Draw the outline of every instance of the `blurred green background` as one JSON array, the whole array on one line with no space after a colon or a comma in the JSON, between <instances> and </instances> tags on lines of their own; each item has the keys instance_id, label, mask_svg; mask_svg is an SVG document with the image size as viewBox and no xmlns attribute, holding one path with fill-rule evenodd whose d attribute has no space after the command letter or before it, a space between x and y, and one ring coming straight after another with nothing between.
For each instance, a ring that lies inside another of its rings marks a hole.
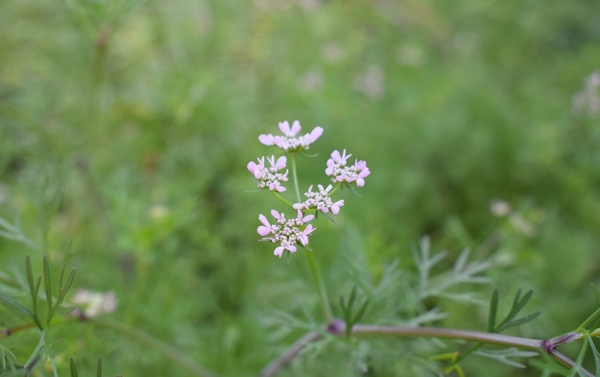
<instances>
[{"instance_id":1,"label":"blurred green background","mask_svg":"<svg viewBox=\"0 0 600 377\"><path fill-rule=\"evenodd\" d=\"M430 235L434 250L449 250L448 266L468 246L477 259L490 258L493 285L478 288L485 300L496 286L507 304L518 287L536 290L529 310L543 310L539 319L512 334L543 338L573 330L597 307L587 284L600 281L600 128L596 78L588 76L600 66L600 5L597 1L353 0L158 1L126 0L5 0L0 6L0 215L13 222L18 217L25 233L48 253L55 270L66 261L78 270L74 286L97 291L115 290L120 306L109 318L143 329L223 376L252 376L302 334L300 330L278 339L266 322L276 309L302 315L301 305L318 317L317 300L303 255L275 259L272 244L257 243L258 214L281 206L269 193L256 193L245 164L257 157L278 152L258 144L259 133L276 133L278 121L299 119L305 133L320 125L326 130L310 151L320 156L298 160L301 187L326 182L325 163L332 150L345 148L357 158L366 160L371 171L359 198L346 189L341 195L346 201L336 225L320 220L311 242L332 298L347 292L352 280L347 272L349 244L358 249L375 281L394 258L408 271L414 270L410 251L423 235ZM58 370L66 375L70 356L77 361L81 374L91 375L98 356L103 358L105 375L146 376L186 376L186 371L164 355L118 333L85 323L56 328ZM361 375L341 350L324 349L321 354L304 356L280 375ZM486 330L487 308L442 301L431 302L451 313L440 325ZM24 256L30 253L39 272L42 254L21 243L0 238L1 271L23 271ZM406 341L394 341L385 353L374 349L370 355L373 376L402 375L398 360L406 351ZM517 370L476 357L465 361L467 375L539 376L538 369ZM6 340L22 362L35 346L35 337ZM21 320L0 311L0 327L17 324Z\"/></svg>"}]
</instances>

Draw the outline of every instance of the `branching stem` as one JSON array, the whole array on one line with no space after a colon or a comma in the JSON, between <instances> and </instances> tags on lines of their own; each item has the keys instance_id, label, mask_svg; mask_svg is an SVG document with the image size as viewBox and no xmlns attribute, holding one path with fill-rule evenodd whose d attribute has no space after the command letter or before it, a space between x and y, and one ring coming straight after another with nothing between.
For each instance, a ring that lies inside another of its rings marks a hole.
<instances>
[{"instance_id":1,"label":"branching stem","mask_svg":"<svg viewBox=\"0 0 600 377\"><path fill-rule=\"evenodd\" d=\"M306 249L305 253L307 260L319 297L321 307L324 319L329 324L333 319L333 317L327 294L314 257L311 250ZM292 170L293 180L298 202L301 202L300 194L297 176L296 161L296 154L291 152Z\"/></svg>"},{"instance_id":2,"label":"branching stem","mask_svg":"<svg viewBox=\"0 0 600 377\"><path fill-rule=\"evenodd\" d=\"M363 337L381 335L400 337L410 337L441 338L463 340L510 347L547 353L560 364L570 369L577 364L554 348L559 345L570 343L583 339L585 335L576 331L559 336L543 340L527 338L484 332L446 328L387 326L357 324L352 327L351 335L355 337ZM321 340L324 332L310 332L301 338L281 356L274 360L261 371L261 377L269 377L273 376L296 356L300 353L303 347L308 343ZM345 337L346 325L340 320L336 319L328 325L325 331L335 336ZM600 329L597 329L587 335L600 337ZM586 376L593 377L595 376L584 369L580 369Z\"/></svg>"}]
</instances>

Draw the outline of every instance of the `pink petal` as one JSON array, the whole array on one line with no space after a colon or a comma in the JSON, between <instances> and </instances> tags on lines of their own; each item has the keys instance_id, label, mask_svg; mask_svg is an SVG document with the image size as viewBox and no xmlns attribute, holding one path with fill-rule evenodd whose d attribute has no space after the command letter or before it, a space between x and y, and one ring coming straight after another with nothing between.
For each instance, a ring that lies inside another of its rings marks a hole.
<instances>
[{"instance_id":1,"label":"pink petal","mask_svg":"<svg viewBox=\"0 0 600 377\"><path fill-rule=\"evenodd\" d=\"M300 124L298 120L295 120L293 123L291 131L292 136L295 136L301 129L301 128Z\"/></svg>"},{"instance_id":2,"label":"pink petal","mask_svg":"<svg viewBox=\"0 0 600 377\"><path fill-rule=\"evenodd\" d=\"M271 233L271 229L267 227L263 226L259 226L257 229L258 234L264 237Z\"/></svg>"},{"instance_id":3,"label":"pink petal","mask_svg":"<svg viewBox=\"0 0 600 377\"><path fill-rule=\"evenodd\" d=\"M313 228L312 225L309 224L304 231L303 231L301 236L300 239L303 244L303 245L307 245L309 243L308 240L308 235L313 232L317 228Z\"/></svg>"},{"instance_id":4,"label":"pink petal","mask_svg":"<svg viewBox=\"0 0 600 377\"><path fill-rule=\"evenodd\" d=\"M248 170L252 173L254 173L255 169L256 169L257 165L255 162L251 161L252 162L249 162L247 166Z\"/></svg>"},{"instance_id":5,"label":"pink petal","mask_svg":"<svg viewBox=\"0 0 600 377\"><path fill-rule=\"evenodd\" d=\"M273 139L273 144L280 148L283 148L283 141L281 137L279 136L274 136Z\"/></svg>"},{"instance_id":6,"label":"pink petal","mask_svg":"<svg viewBox=\"0 0 600 377\"><path fill-rule=\"evenodd\" d=\"M295 246L291 245L290 245L286 247L290 252L294 253L298 250L297 249Z\"/></svg>"},{"instance_id":7,"label":"pink petal","mask_svg":"<svg viewBox=\"0 0 600 377\"><path fill-rule=\"evenodd\" d=\"M340 207L344 205L344 200L340 200L331 205L331 209L332 213L337 215L339 213L340 209Z\"/></svg>"},{"instance_id":8,"label":"pink petal","mask_svg":"<svg viewBox=\"0 0 600 377\"><path fill-rule=\"evenodd\" d=\"M311 233L315 230L317 229L315 228L314 228L310 223L302 233L305 235L309 235Z\"/></svg>"},{"instance_id":9,"label":"pink petal","mask_svg":"<svg viewBox=\"0 0 600 377\"><path fill-rule=\"evenodd\" d=\"M284 121L279 123L279 127L282 133L287 136L290 132L290 127L288 121Z\"/></svg>"},{"instance_id":10,"label":"pink petal","mask_svg":"<svg viewBox=\"0 0 600 377\"><path fill-rule=\"evenodd\" d=\"M364 179L360 178L357 178L356 181L357 186L359 187L363 187L364 185Z\"/></svg>"},{"instance_id":11,"label":"pink petal","mask_svg":"<svg viewBox=\"0 0 600 377\"><path fill-rule=\"evenodd\" d=\"M271 134L261 134L259 137L259 141L263 144L269 146L273 145L273 135Z\"/></svg>"},{"instance_id":12,"label":"pink petal","mask_svg":"<svg viewBox=\"0 0 600 377\"><path fill-rule=\"evenodd\" d=\"M333 159L329 159L327 162L327 166L328 166L325 172L326 172L326 175L333 175L335 166L334 167L335 163Z\"/></svg>"},{"instance_id":13,"label":"pink petal","mask_svg":"<svg viewBox=\"0 0 600 377\"><path fill-rule=\"evenodd\" d=\"M284 213L280 214L275 210L271 210L271 212L272 216L279 220L283 218L283 214Z\"/></svg>"},{"instance_id":14,"label":"pink petal","mask_svg":"<svg viewBox=\"0 0 600 377\"><path fill-rule=\"evenodd\" d=\"M276 169L279 170L283 168L285 168L287 159L285 158L287 157L283 156L279 158L276 163L275 166Z\"/></svg>"},{"instance_id":15,"label":"pink petal","mask_svg":"<svg viewBox=\"0 0 600 377\"><path fill-rule=\"evenodd\" d=\"M346 155L346 151L344 148L343 153L341 159L345 161L351 156L353 155L351 154Z\"/></svg>"},{"instance_id":16,"label":"pink petal","mask_svg":"<svg viewBox=\"0 0 600 377\"><path fill-rule=\"evenodd\" d=\"M333 162L338 162L342 159L341 158L340 154L338 150L334 150L336 151L332 152L331 156L333 160Z\"/></svg>"},{"instance_id":17,"label":"pink petal","mask_svg":"<svg viewBox=\"0 0 600 377\"><path fill-rule=\"evenodd\" d=\"M274 251L274 255L279 256L281 258L283 251L284 251L284 247L282 246L277 247Z\"/></svg>"},{"instance_id":18,"label":"pink petal","mask_svg":"<svg viewBox=\"0 0 600 377\"><path fill-rule=\"evenodd\" d=\"M304 207L304 203L297 203L293 205L293 208L299 210L303 209Z\"/></svg>"},{"instance_id":19,"label":"pink petal","mask_svg":"<svg viewBox=\"0 0 600 377\"><path fill-rule=\"evenodd\" d=\"M287 190L284 186L283 186L280 185L276 187L276 191L279 192L283 192Z\"/></svg>"},{"instance_id":20,"label":"pink petal","mask_svg":"<svg viewBox=\"0 0 600 377\"><path fill-rule=\"evenodd\" d=\"M313 130L310 134L311 141L313 142L317 140L323 133L323 128L321 127L317 127L313 129Z\"/></svg>"},{"instance_id":21,"label":"pink petal","mask_svg":"<svg viewBox=\"0 0 600 377\"><path fill-rule=\"evenodd\" d=\"M357 178L364 178L368 176L369 174L370 176L370 170L368 168L364 168L359 174Z\"/></svg>"},{"instance_id":22,"label":"pink petal","mask_svg":"<svg viewBox=\"0 0 600 377\"><path fill-rule=\"evenodd\" d=\"M259 220L264 226L269 227L270 227L270 224L267 219L264 215L260 214L259 216Z\"/></svg>"},{"instance_id":23,"label":"pink petal","mask_svg":"<svg viewBox=\"0 0 600 377\"><path fill-rule=\"evenodd\" d=\"M358 170L364 170L362 169L366 168L366 161L356 161L355 164L355 168Z\"/></svg>"},{"instance_id":24,"label":"pink petal","mask_svg":"<svg viewBox=\"0 0 600 377\"><path fill-rule=\"evenodd\" d=\"M304 223L309 221L313 219L315 217L312 215L307 215L307 216L303 218L303 214L299 208L297 212L298 219Z\"/></svg>"}]
</instances>

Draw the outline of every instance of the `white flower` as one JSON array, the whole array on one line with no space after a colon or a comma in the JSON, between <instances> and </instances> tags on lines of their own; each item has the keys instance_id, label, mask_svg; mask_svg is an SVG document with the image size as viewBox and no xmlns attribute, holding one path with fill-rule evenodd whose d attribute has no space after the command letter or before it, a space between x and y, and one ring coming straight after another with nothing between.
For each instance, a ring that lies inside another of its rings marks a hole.
<instances>
[{"instance_id":1,"label":"white flower","mask_svg":"<svg viewBox=\"0 0 600 377\"><path fill-rule=\"evenodd\" d=\"M331 158L327 162L326 174L332 177L332 182L338 182L347 183L355 182L358 187L364 186L364 178L370 174L370 171L367 167L365 161L356 160L354 165L350 166L347 166L347 159L352 155L350 154L346 155L346 151L345 148L341 155L336 149L331 155Z\"/></svg>"},{"instance_id":2,"label":"white flower","mask_svg":"<svg viewBox=\"0 0 600 377\"><path fill-rule=\"evenodd\" d=\"M79 289L72 298L71 302L76 305L82 305L81 309L87 318L95 318L102 314L115 312L118 302L114 291L100 292L94 292L83 289Z\"/></svg>"},{"instance_id":3,"label":"white flower","mask_svg":"<svg viewBox=\"0 0 600 377\"><path fill-rule=\"evenodd\" d=\"M260 213L259 220L263 225L258 227L257 231L259 235L263 236L263 240L281 244L274 251L274 255L281 257L284 251L296 252L297 249L295 245L299 242L305 246L309 243L308 236L314 229L311 224L307 225L304 230L300 229L315 216L311 215L304 216L299 209L297 218L286 220L283 213L278 213L275 209L270 212L276 220L276 224L270 224L266 217Z\"/></svg>"},{"instance_id":4,"label":"white flower","mask_svg":"<svg viewBox=\"0 0 600 377\"><path fill-rule=\"evenodd\" d=\"M276 162L274 156L269 157L266 158L270 166L268 169L265 165L265 157L258 158L258 164L252 161L248 163L247 168L251 172L258 183L258 188L262 189L267 188L272 191L282 192L287 190L281 183L288 181L287 174L288 176L288 170L284 173L278 173L278 171L286 167L286 157L282 156Z\"/></svg>"},{"instance_id":5,"label":"white flower","mask_svg":"<svg viewBox=\"0 0 600 377\"><path fill-rule=\"evenodd\" d=\"M271 134L261 134L259 137L259 141L263 144L269 146L274 145L288 152L295 152L309 149L309 145L318 139L323 134L323 128L319 127L315 127L312 132L301 136L295 136L300 132L301 128L299 121L295 120L291 128L287 121L281 122L279 123L279 127L284 136L274 136Z\"/></svg>"},{"instance_id":6,"label":"white flower","mask_svg":"<svg viewBox=\"0 0 600 377\"><path fill-rule=\"evenodd\" d=\"M292 206L296 209L303 210L317 209L315 210L326 213L331 211L334 214L338 214L340 210L340 207L344 205L344 200L340 200L334 203L329 196L329 192L332 190L332 185L328 185L328 186L325 190L322 185L318 185L319 192L312 192L312 184L309 188L308 192L305 193L307 200L302 203L297 203Z\"/></svg>"}]
</instances>

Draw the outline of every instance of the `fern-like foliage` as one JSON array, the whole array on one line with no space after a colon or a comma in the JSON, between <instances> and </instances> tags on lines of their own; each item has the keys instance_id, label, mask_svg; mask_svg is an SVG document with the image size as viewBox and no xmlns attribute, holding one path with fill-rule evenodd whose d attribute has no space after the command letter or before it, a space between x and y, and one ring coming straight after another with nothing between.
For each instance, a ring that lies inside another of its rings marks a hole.
<instances>
[{"instance_id":1,"label":"fern-like foliage","mask_svg":"<svg viewBox=\"0 0 600 377\"><path fill-rule=\"evenodd\" d=\"M433 255L430 250L430 241L428 237L423 237L419 245L418 249L413 249L412 254L417 266L419 279L418 284L418 297L423 300L430 297L440 297L465 302L470 302L478 304L483 304L484 302L472 293L458 293L448 292L453 288L462 284L486 284L490 283L490 278L479 275L491 266L488 261L477 261L468 263L468 258L470 253L469 249L465 249L459 256L451 270L432 277L432 269L447 257L447 253L443 251Z\"/></svg>"}]
</instances>

